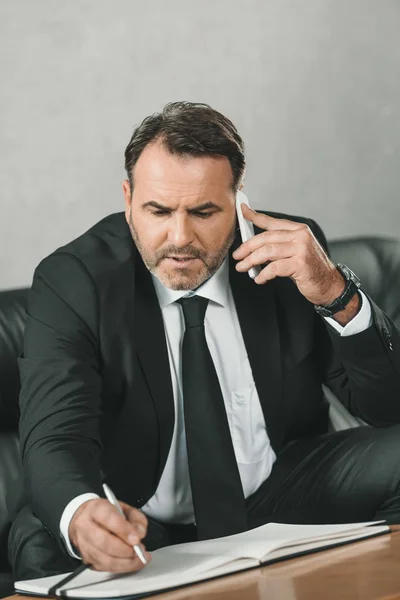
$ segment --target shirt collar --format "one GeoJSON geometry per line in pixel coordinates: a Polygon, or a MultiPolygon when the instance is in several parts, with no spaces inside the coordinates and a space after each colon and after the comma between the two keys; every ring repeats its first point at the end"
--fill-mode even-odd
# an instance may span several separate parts
{"type": "Polygon", "coordinates": [[[227,306],[228,300],[229,274],[229,265],[227,256],[217,271],[199,287],[195,291],[183,290],[173,290],[165,286],[155,275],[151,274],[158,299],[161,309],[175,302],[182,297],[186,296],[188,297],[196,295],[206,298],[223,306],[227,306]]]}

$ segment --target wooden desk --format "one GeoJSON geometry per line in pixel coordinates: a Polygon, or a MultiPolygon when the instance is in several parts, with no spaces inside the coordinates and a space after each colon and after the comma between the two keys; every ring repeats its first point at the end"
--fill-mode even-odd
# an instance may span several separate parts
{"type": "MultiPolygon", "coordinates": [[[[400,600],[400,533],[398,529],[389,535],[290,560],[188,587],[151,597],[161,600],[320,600],[352,600],[356,599],[369,600],[400,600]]],[[[15,595],[6,600],[26,600],[27,596],[19,596],[15,595]]]]}

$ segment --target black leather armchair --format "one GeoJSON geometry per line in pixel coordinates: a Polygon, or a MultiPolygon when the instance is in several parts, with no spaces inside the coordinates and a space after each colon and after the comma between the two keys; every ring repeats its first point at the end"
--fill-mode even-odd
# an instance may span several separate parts
{"type": "Polygon", "coordinates": [[[21,351],[26,315],[28,289],[5,291],[0,292],[0,598],[13,593],[13,585],[10,566],[7,559],[7,540],[10,523],[22,495],[22,480],[17,429],[19,416],[18,399],[20,386],[17,359],[21,351]]]}
{"type": "MultiPolygon", "coordinates": [[[[28,288],[0,292],[0,598],[13,592],[11,570],[7,558],[7,537],[11,519],[20,501],[22,492],[22,481],[17,432],[19,412],[18,407],[18,399],[20,384],[17,363],[17,358],[21,351],[26,312],[28,288]]],[[[363,288],[373,299],[393,320],[400,329],[400,241],[392,239],[376,237],[362,237],[330,242],[331,255],[334,261],[347,264],[358,274],[363,284],[363,288]]]]}

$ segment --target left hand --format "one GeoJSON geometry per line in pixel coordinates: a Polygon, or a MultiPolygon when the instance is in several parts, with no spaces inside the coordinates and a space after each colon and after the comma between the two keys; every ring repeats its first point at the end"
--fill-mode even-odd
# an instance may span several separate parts
{"type": "Polygon", "coordinates": [[[242,204],[243,216],[258,227],[265,230],[241,245],[233,254],[233,258],[239,260],[236,269],[241,272],[247,271],[253,266],[268,263],[254,280],[258,284],[263,284],[277,277],[289,277],[294,281],[302,295],[308,299],[312,304],[327,305],[334,301],[343,291],[345,287],[345,281],[333,262],[329,258],[317,240],[309,227],[305,224],[283,219],[274,218],[254,211],[242,204]]]}

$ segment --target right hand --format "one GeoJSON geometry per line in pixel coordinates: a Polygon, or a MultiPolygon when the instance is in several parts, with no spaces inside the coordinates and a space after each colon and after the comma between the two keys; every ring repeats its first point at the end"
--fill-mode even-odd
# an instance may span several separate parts
{"type": "Polygon", "coordinates": [[[122,517],[113,505],[105,499],[90,499],[79,507],[71,520],[68,532],[71,543],[76,547],[83,561],[94,569],[100,571],[105,571],[117,573],[122,572],[132,572],[140,570],[144,565],[133,550],[133,545],[139,544],[147,561],[151,561],[151,556],[140,542],[147,532],[147,518],[142,512],[120,501],[120,505],[126,517],[122,517]]]}

